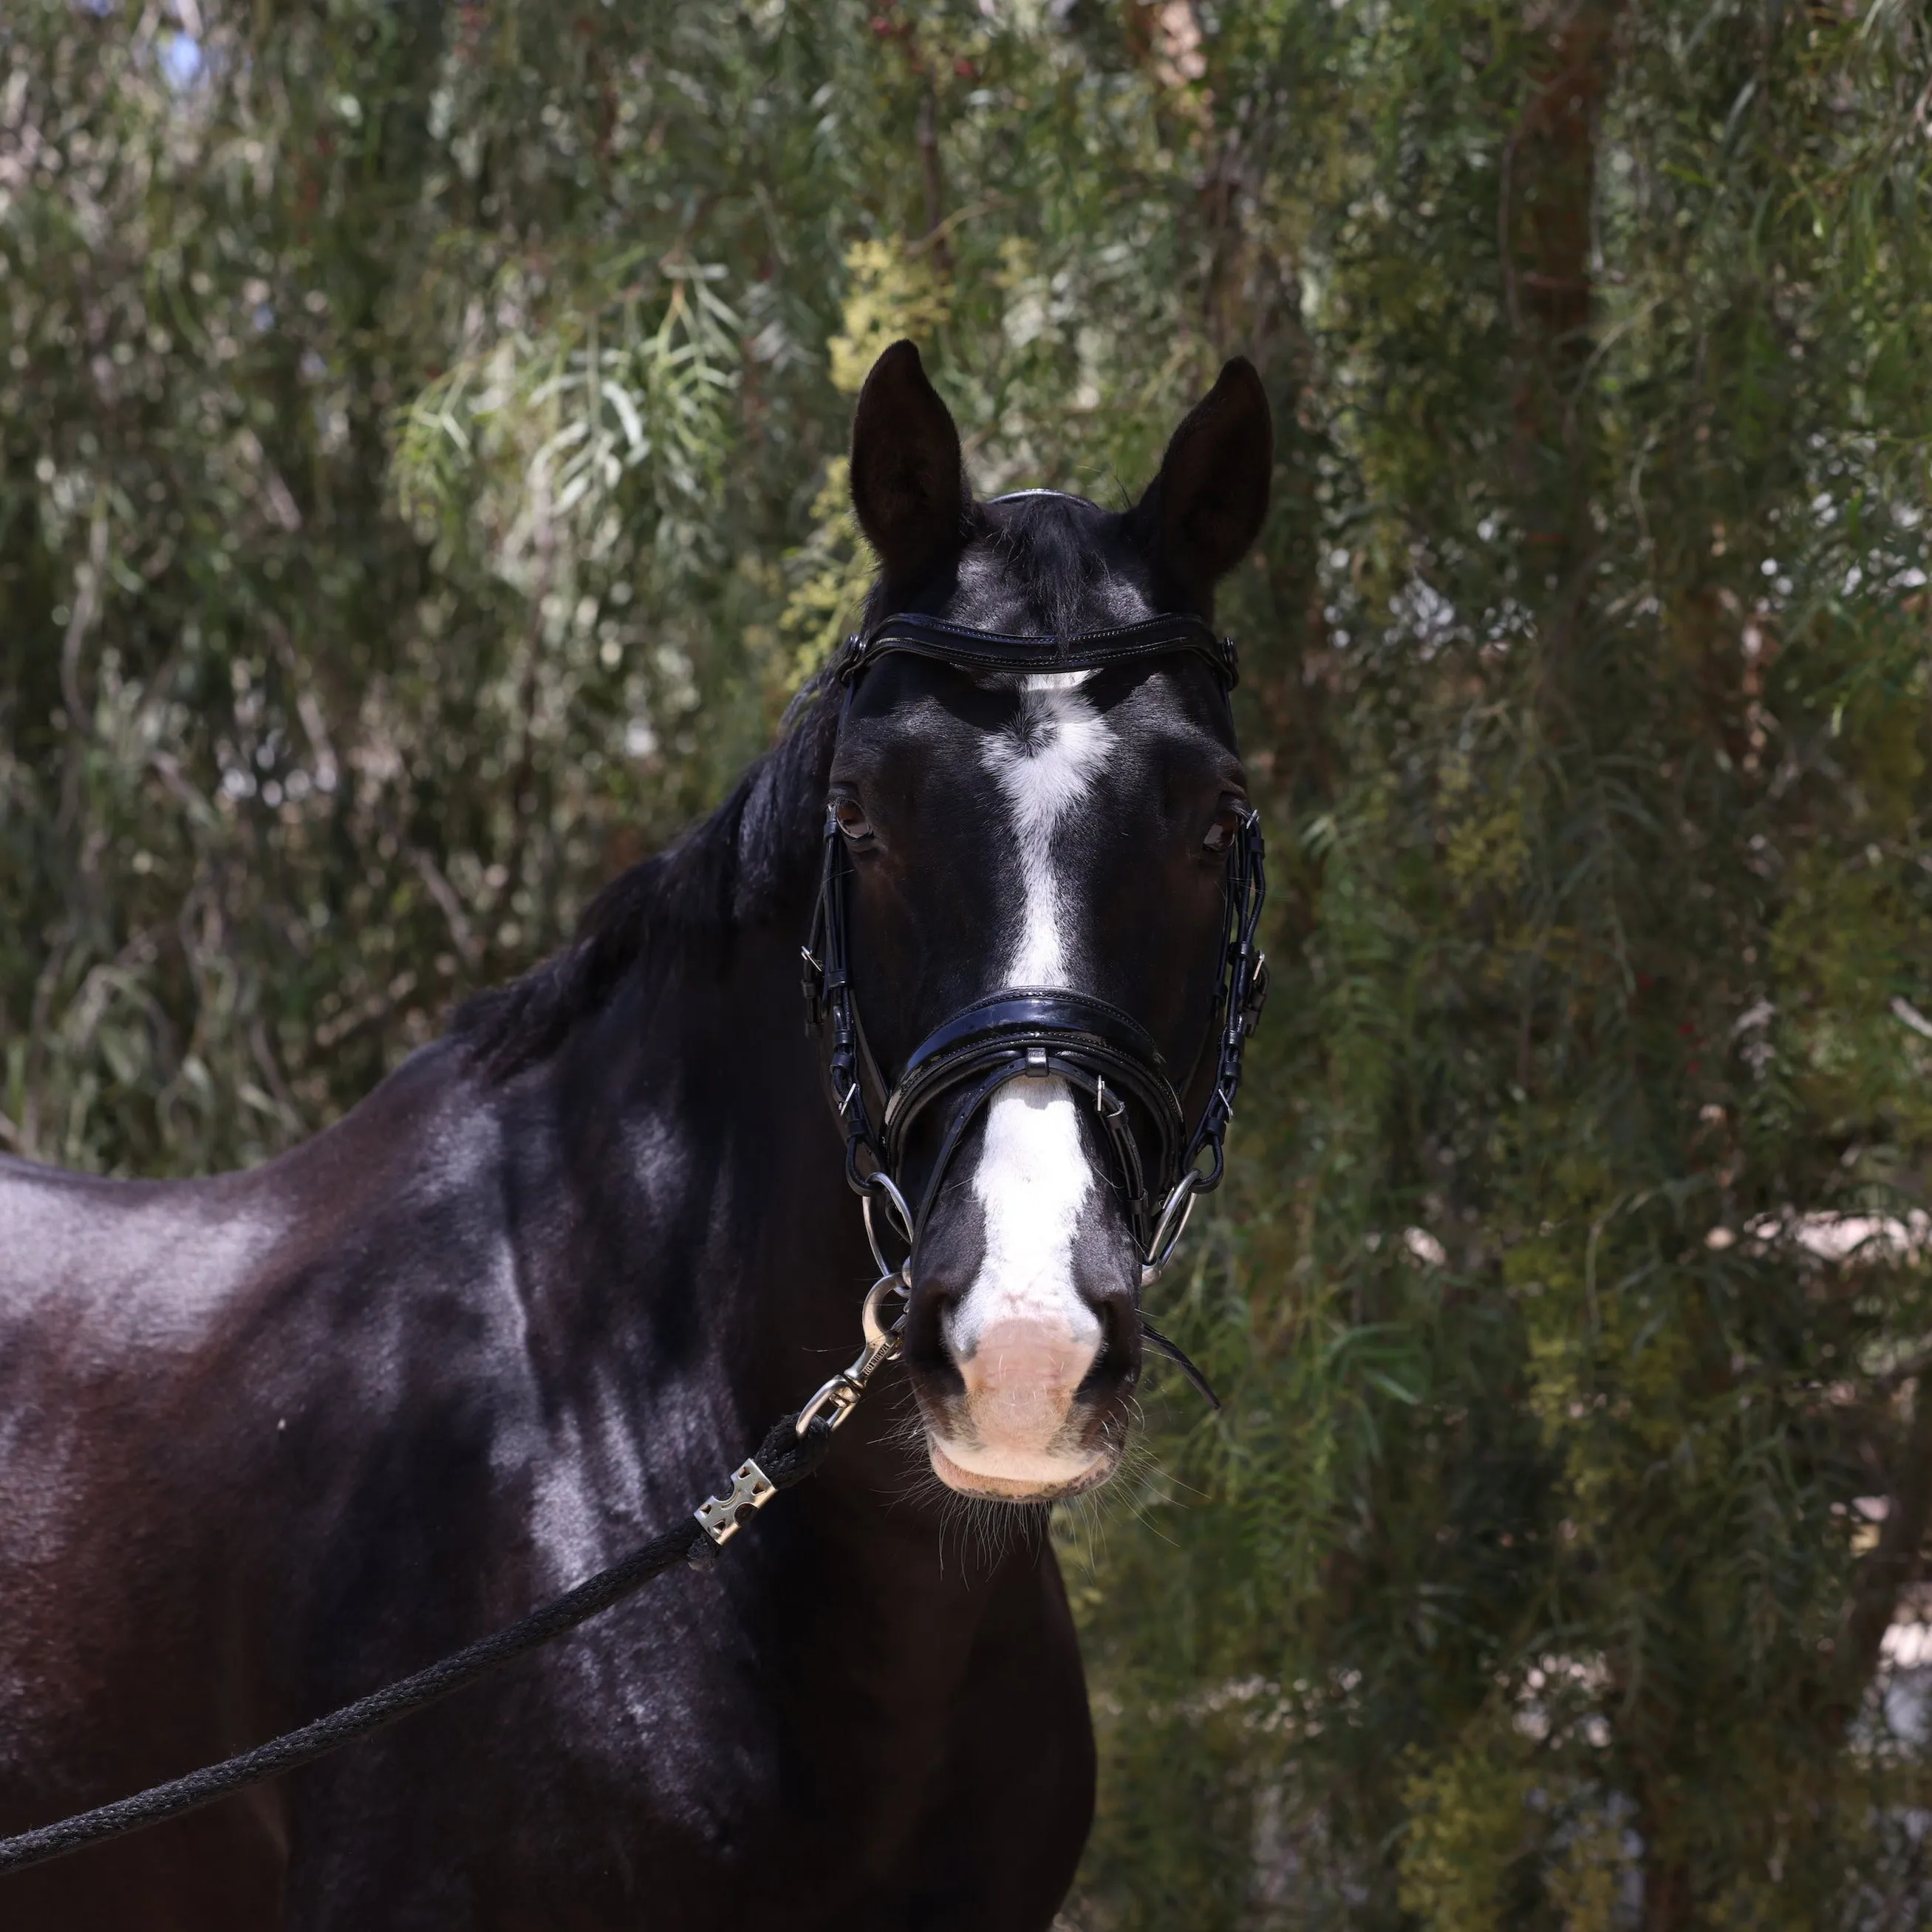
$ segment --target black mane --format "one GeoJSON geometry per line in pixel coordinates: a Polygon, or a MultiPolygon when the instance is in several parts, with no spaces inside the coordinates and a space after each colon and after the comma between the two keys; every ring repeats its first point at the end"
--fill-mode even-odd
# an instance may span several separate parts
{"type": "Polygon", "coordinates": [[[838,705],[826,700],[834,672],[830,666],[800,691],[777,743],[751,765],[722,805],[666,847],[611,880],[591,902],[569,944],[509,985],[474,994],[458,1008],[450,1029],[488,1078],[502,1080],[554,1052],[573,1028],[602,1010],[634,964],[659,950],[668,961],[703,952],[715,958],[742,926],[781,914],[815,880],[829,766],[836,731],[838,705]]]}

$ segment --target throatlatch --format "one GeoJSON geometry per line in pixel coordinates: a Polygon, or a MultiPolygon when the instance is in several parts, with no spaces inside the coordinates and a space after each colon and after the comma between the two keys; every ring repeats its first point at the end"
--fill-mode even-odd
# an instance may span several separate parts
{"type": "MultiPolygon", "coordinates": [[[[1064,988],[1000,987],[949,1016],[914,1049],[890,1086],[869,1057],[850,974],[848,886],[851,863],[832,808],[826,808],[820,889],[802,960],[808,1026],[817,1034],[830,1028],[828,1071],[832,1103],[845,1132],[847,1180],[862,1199],[868,1234],[882,1276],[909,1282],[910,1258],[951,1162],[973,1120],[1010,1080],[1058,1076],[1090,1098],[1113,1155],[1124,1202],[1139,1251],[1143,1292],[1171,1262],[1198,1196],[1217,1187],[1246,1042],[1256,1027],[1267,989],[1267,962],[1255,943],[1265,894],[1264,847],[1258,814],[1250,807],[1228,849],[1223,940],[1214,1010],[1219,1022],[1214,1086],[1191,1133],[1174,1082],[1153,1039],[1130,1015],[1092,994],[1064,988]],[[898,1180],[912,1126],[928,1108],[965,1088],[916,1208],[909,1204],[898,1180]],[[908,1252],[897,1270],[886,1259],[874,1212],[883,1201],[908,1252]],[[868,1087],[884,1096],[877,1124],[866,1096],[868,1087]]],[[[898,615],[847,643],[836,670],[849,689],[872,664],[892,652],[921,656],[971,674],[1025,676],[1086,670],[1192,653],[1204,657],[1229,689],[1238,676],[1234,644],[1185,614],[1061,638],[1012,638],[918,616],[898,615]]],[[[1217,1400],[1193,1364],[1142,1318],[1144,1336],[1217,1407],[1217,1400]]]]}

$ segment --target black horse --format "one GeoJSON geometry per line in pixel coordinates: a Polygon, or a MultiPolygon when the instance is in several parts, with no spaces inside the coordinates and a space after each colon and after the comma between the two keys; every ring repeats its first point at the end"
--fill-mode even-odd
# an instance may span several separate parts
{"type": "MultiPolygon", "coordinates": [[[[973,670],[910,650],[832,668],[716,814],[608,889],[569,948],[520,982],[482,997],[338,1126],[254,1172],[183,1184],[112,1183],[0,1160],[0,1834],[20,1831],[224,1756],[377,1686],[501,1624],[677,1519],[854,1348],[858,1306],[875,1274],[826,1102],[829,1046],[800,1026],[800,952],[832,854],[872,1088],[938,1024],[999,987],[1064,989],[1159,1051],[1191,1121],[1214,1093],[1229,846],[1250,822],[1224,681],[1204,650],[1174,648],[1057,674],[973,670]]],[[[0,1881],[8,1932],[227,1932],[227,1928],[1044,1928],[1066,1892],[1090,1821],[1095,1764],[1077,1646],[1040,1504],[1104,1481],[1119,1459],[1139,1370],[1142,1250],[1119,1164],[1148,1140],[1102,1078],[1090,1093],[1058,1058],[1043,1077],[942,1094],[896,1145],[905,1193],[931,1189],[910,1268],[904,1351],[812,1483],[786,1496],[707,1573],[682,1570],[515,1670],[350,1750],[192,1816],[0,1881]],[[1034,1533],[942,1542],[953,1492],[995,1501],[1034,1533]]],[[[1211,613],[1214,586],[1255,538],[1268,497],[1272,431],[1259,380],[1238,360],[1174,434],[1156,483],[1125,514],[1052,492],[974,502],[952,419],[905,344],[882,357],[859,401],[851,459],[854,508],[882,562],[867,626],[898,612],[1043,640],[1211,613]]]]}

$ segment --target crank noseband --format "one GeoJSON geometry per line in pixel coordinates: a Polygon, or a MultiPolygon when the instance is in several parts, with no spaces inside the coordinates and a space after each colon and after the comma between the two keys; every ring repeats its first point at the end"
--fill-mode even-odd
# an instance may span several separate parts
{"type": "Polygon", "coordinates": [[[887,1171],[900,1172],[913,1124],[932,1102],[964,1087],[968,1096],[954,1114],[914,1219],[914,1238],[922,1229],[953,1154],[975,1116],[1009,1081],[1024,1078],[1060,1077],[1089,1096],[1111,1144],[1136,1232],[1144,1252],[1154,1233],[1147,1180],[1129,1102],[1156,1151],[1153,1172],[1160,1177],[1178,1169],[1186,1132],[1180,1102],[1153,1039],[1125,1012],[1091,996],[1057,988],[1004,988],[978,1000],[949,1018],[914,1051],[885,1107],[884,1148],[887,1171]]]}
{"type": "MultiPolygon", "coordinates": [[[[1118,1180],[1141,1256],[1141,1287],[1150,1284],[1171,1259],[1196,1196],[1217,1187],[1246,1042],[1258,1022],[1267,986],[1266,961],[1254,944],[1266,890],[1259,815],[1250,808],[1228,849],[1222,952],[1214,1011],[1217,1030],[1214,1085],[1191,1132],[1179,1094],[1154,1040],[1130,1014],[1076,988],[1000,987],[950,1015],[916,1047],[890,1082],[870,1055],[850,977],[847,888],[851,864],[833,812],[827,807],[820,896],[802,959],[808,1026],[829,1036],[830,1100],[847,1136],[847,1179],[866,1202],[867,1229],[882,1276],[902,1276],[970,1125],[1009,1082],[1057,1076],[1091,1100],[1114,1158],[1118,1180]],[[912,1128],[937,1102],[961,1095],[915,1210],[899,1185],[912,1128]],[[873,1214],[875,1202],[888,1204],[910,1252],[897,1268],[886,1261],[873,1214]]],[[[891,653],[918,656],[974,674],[1030,676],[1200,655],[1229,689],[1238,675],[1234,645],[1192,614],[1163,616],[1136,624],[1049,638],[1012,637],[902,614],[848,641],[835,667],[848,697],[871,665],[891,653]]]]}

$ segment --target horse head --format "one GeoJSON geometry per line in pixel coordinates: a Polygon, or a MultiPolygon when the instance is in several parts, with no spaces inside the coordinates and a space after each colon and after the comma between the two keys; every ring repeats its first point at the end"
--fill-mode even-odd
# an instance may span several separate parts
{"type": "Polygon", "coordinates": [[[848,1118],[884,1115],[888,1163],[911,1223],[904,1348],[934,1472],[956,1491],[1032,1502],[1094,1488],[1118,1466],[1143,1358],[1138,1298],[1164,1200],[1193,1154],[1184,1132],[1214,1102],[1229,1028],[1230,880],[1253,825],[1212,621],[1215,585],[1249,550],[1268,506],[1273,436],[1267,397],[1251,364],[1235,360],[1171,439],[1159,474],[1134,508],[1118,513],[1062,493],[1035,490],[976,502],[965,481],[958,430],[909,343],[882,356],[859,398],[850,452],[853,504],[880,565],[866,624],[844,670],[847,693],[830,781],[826,877],[837,886],[841,970],[857,1018],[844,1085],[848,1118]]]}

